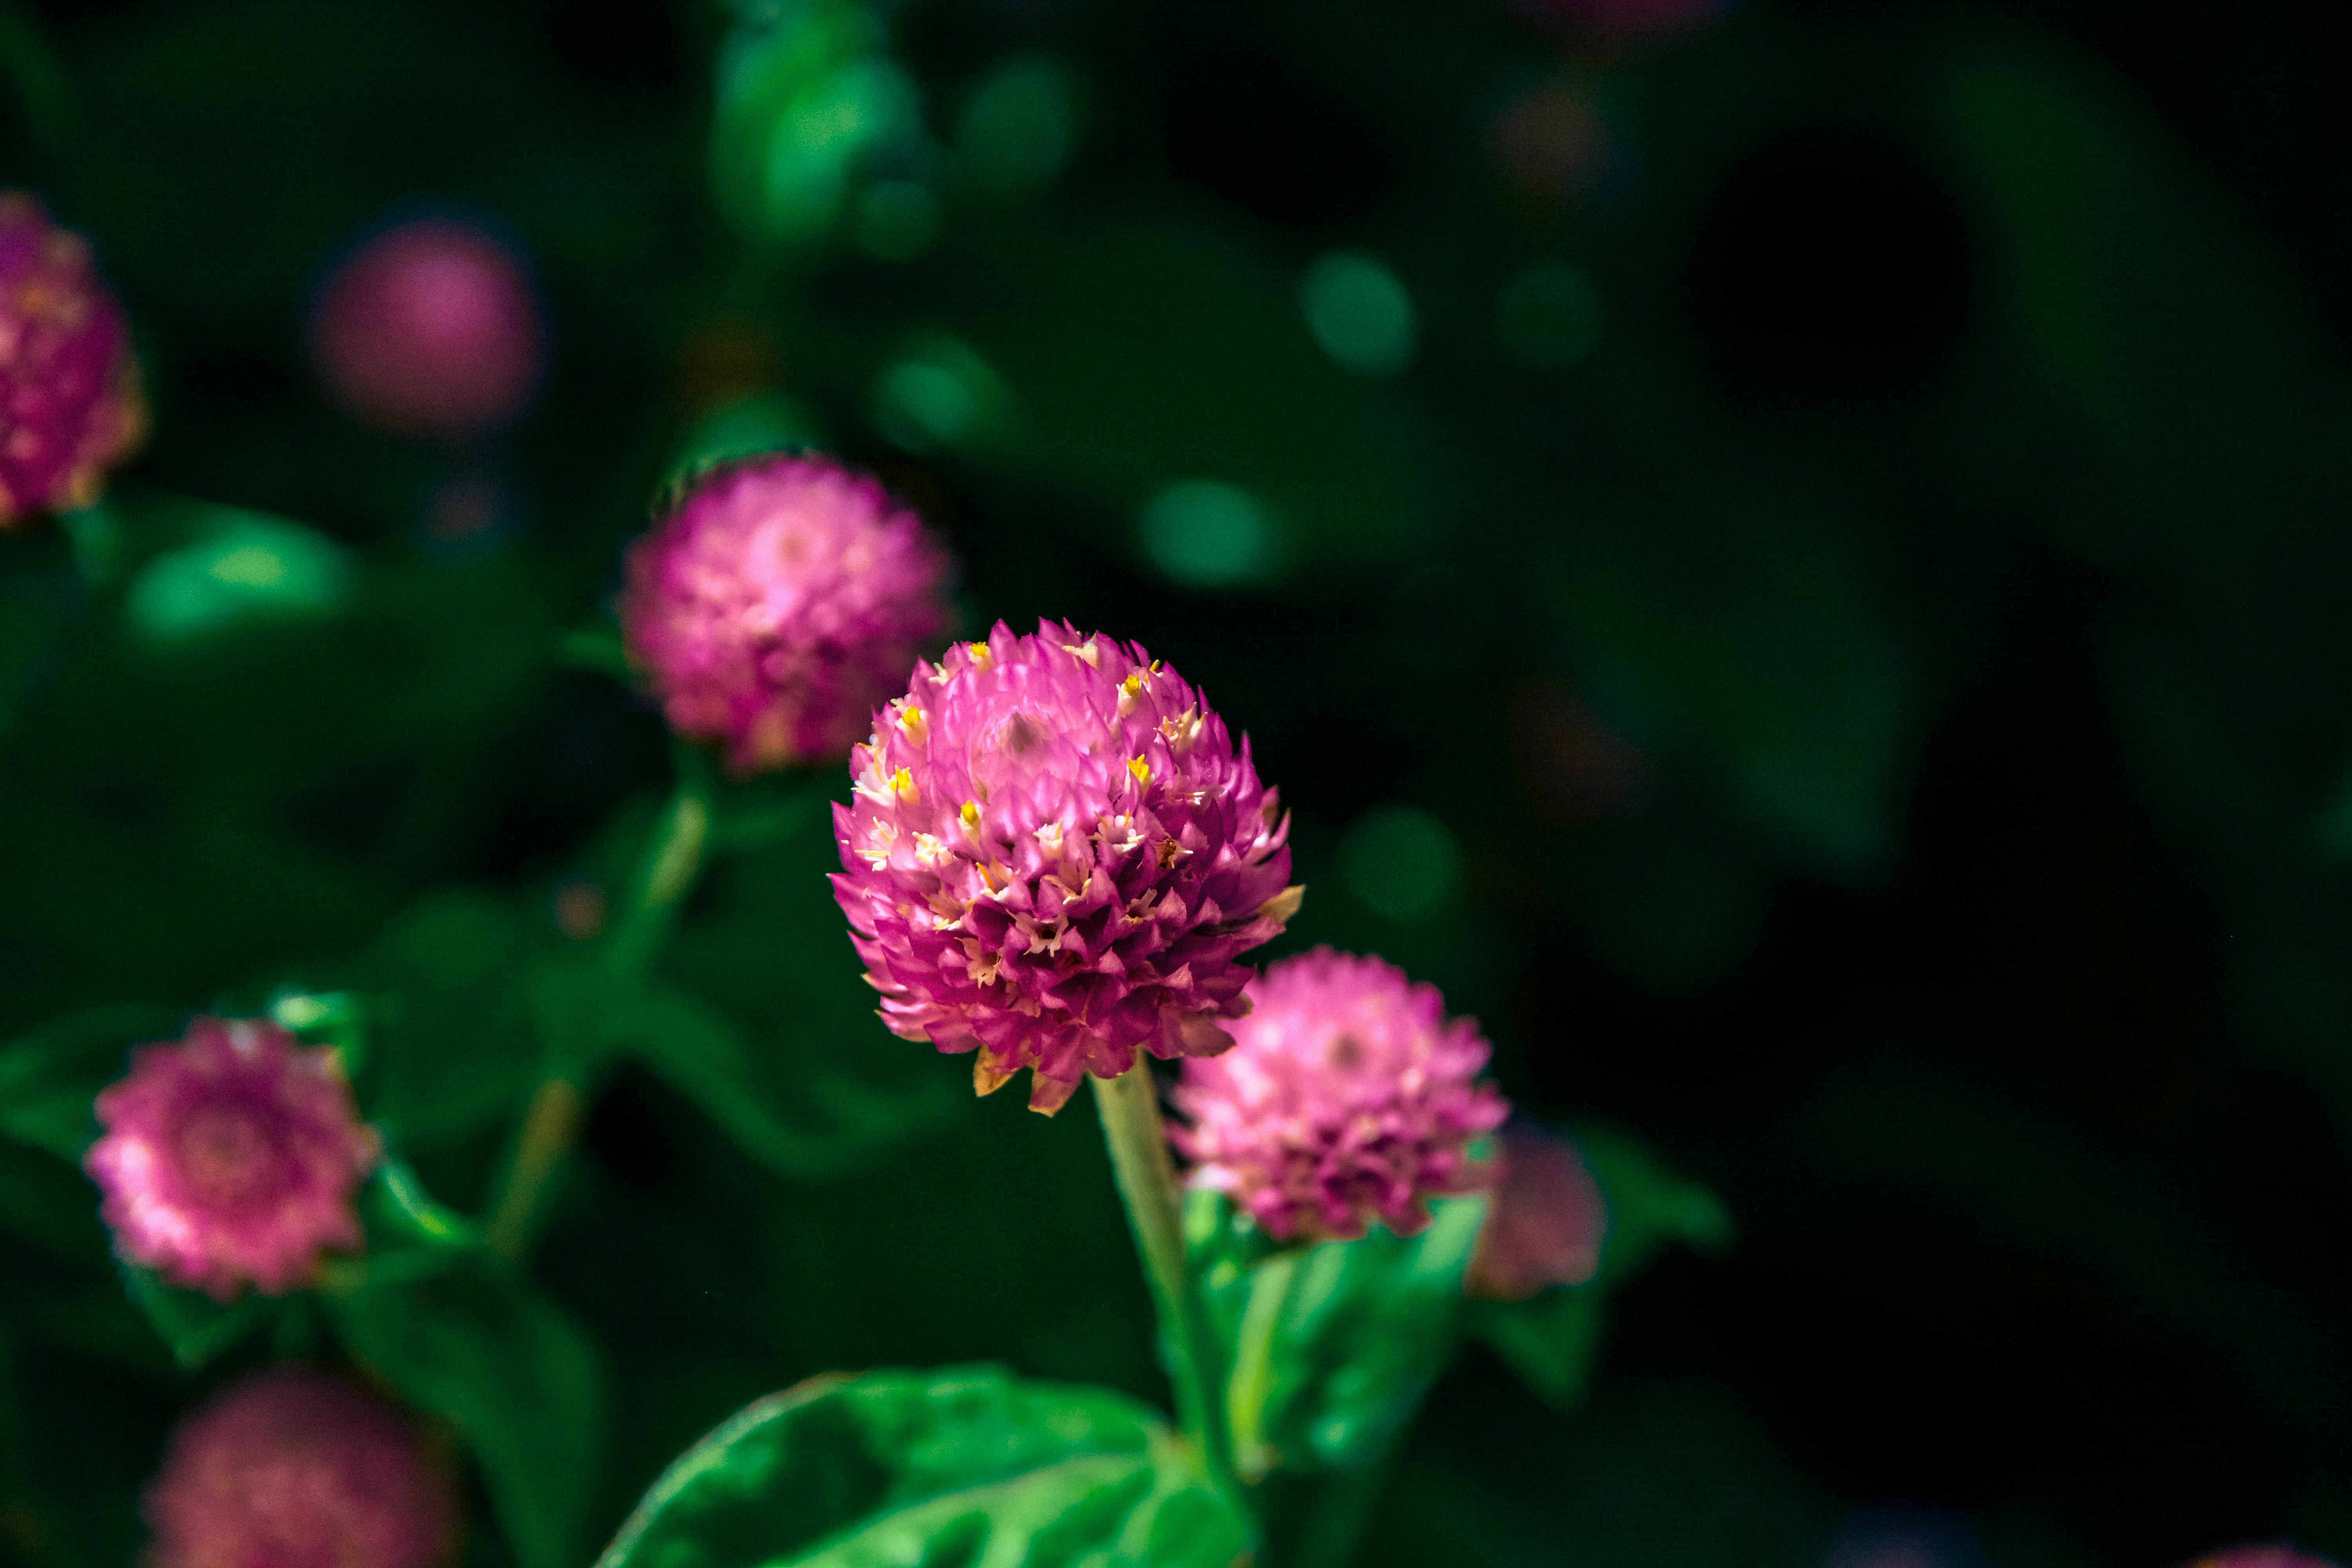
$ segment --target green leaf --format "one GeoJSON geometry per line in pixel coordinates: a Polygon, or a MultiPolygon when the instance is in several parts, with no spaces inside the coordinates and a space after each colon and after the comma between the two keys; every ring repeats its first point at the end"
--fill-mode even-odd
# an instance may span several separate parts
{"type": "Polygon", "coordinates": [[[988,1366],[819,1378],[752,1405],[687,1452],[655,1485],[599,1563],[602,1568],[882,1568],[884,1564],[961,1564],[967,1568],[1049,1568],[1059,1564],[1174,1568],[1229,1568],[1249,1550],[1252,1530],[1232,1502],[1211,1489],[1190,1452],[1156,1415],[1115,1392],[1025,1381],[988,1366]]]}
{"type": "Polygon", "coordinates": [[[148,1268],[124,1264],[122,1271],[131,1298],[143,1310],[181,1366],[191,1371],[200,1370],[222,1354],[275,1322],[284,1304],[282,1299],[247,1294],[231,1302],[218,1301],[202,1293],[171,1287],[148,1268]]]}
{"type": "Polygon", "coordinates": [[[0,1047],[0,1132],[77,1163],[98,1132],[91,1108],[98,1092],[124,1074],[131,1045],[166,1037],[173,1032],[173,1017],[161,1009],[115,1005],[78,1013],[46,1025],[0,1047]]]}
{"type": "Polygon", "coordinates": [[[1733,1232],[1729,1215],[1711,1191],[1669,1168],[1635,1138],[1605,1127],[1586,1127],[1577,1132],[1578,1144],[1605,1199],[1608,1224],[1596,1276],[1583,1286],[1555,1289],[1521,1302],[1477,1302],[1470,1322],[1474,1331],[1494,1347],[1539,1394],[1555,1405],[1566,1405],[1581,1398],[1599,1342],[1607,1295],[1676,1241],[1710,1253],[1728,1245],[1733,1232]]]}
{"type": "Polygon", "coordinates": [[[598,1483],[604,1440],[603,1374],[589,1341],[571,1321],[494,1256],[473,1251],[425,1279],[379,1279],[373,1270],[354,1291],[326,1298],[338,1334],[348,1351],[375,1370],[411,1404],[447,1420],[478,1459],[499,1518],[522,1568],[563,1568],[576,1561],[580,1532],[598,1483]]]}
{"type": "Polygon", "coordinates": [[[1376,1226],[1362,1239],[1278,1252],[1246,1263],[1249,1230],[1214,1194],[1188,1197],[1188,1239],[1205,1308],[1229,1354],[1227,1411],[1239,1468],[1249,1478],[1274,1468],[1351,1468],[1373,1462],[1407,1422],[1454,1350],[1464,1308],[1462,1284],[1486,1209],[1483,1196],[1443,1200],[1432,1205],[1433,1222],[1417,1236],[1404,1239],[1376,1226]]]}

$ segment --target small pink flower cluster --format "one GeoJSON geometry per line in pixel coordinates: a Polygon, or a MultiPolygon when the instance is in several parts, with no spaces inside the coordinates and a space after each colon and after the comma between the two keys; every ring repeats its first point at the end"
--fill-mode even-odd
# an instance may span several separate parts
{"type": "Polygon", "coordinates": [[[182,1422],[143,1503],[152,1538],[147,1560],[152,1568],[438,1568],[452,1558],[458,1539],[456,1487],[412,1418],[338,1378],[297,1366],[265,1372],[231,1387],[182,1422]]]}
{"type": "Polygon", "coordinates": [[[335,1052],[304,1047],[272,1022],[198,1017],[178,1043],[149,1045],[134,1052],[130,1075],[98,1095],[94,1110],[105,1131],[85,1156],[85,1167],[104,1194],[102,1213],[125,1259],[154,1269],[170,1282],[228,1299],[247,1285],[275,1295],[311,1284],[325,1249],[357,1249],[363,1240],[352,1195],[378,1156],[376,1135],[360,1123],[335,1052]]]}
{"type": "Polygon", "coordinates": [[[872,737],[851,754],[856,793],[835,818],[844,869],[834,884],[891,1030],[949,1052],[976,1052],[975,1084],[985,1094],[1027,1067],[1034,1110],[1057,1110],[1086,1075],[1119,1076],[1145,1051],[1162,1058],[1213,1055],[1231,1043],[1225,1026],[1249,1010],[1242,991],[1252,972],[1236,958],[1280,931],[1297,903],[1280,804],[1197,689],[1138,647],[1050,621],[1020,637],[1000,624],[987,641],[955,647],[937,665],[919,664],[908,693],[877,715],[872,737]]]}
{"type": "Polygon", "coordinates": [[[98,498],[107,471],[132,453],[144,435],[147,414],[122,309],[97,275],[86,240],[51,222],[39,202],[22,192],[0,192],[0,528],[43,512],[87,506],[98,498]]]}
{"type": "Polygon", "coordinates": [[[1411,1235],[1427,1224],[1426,1197],[1477,1189],[1486,1173],[1468,1161],[1468,1145],[1502,1124],[1508,1108],[1490,1086],[1477,1079],[1490,1051],[1469,1019],[1445,1020],[1440,994],[1377,959],[1341,954],[1324,947],[1274,966],[1250,990],[1255,1007],[1234,1028],[1235,1047],[1220,1057],[1188,1062],[1173,1100],[1191,1123],[1172,1135],[1198,1185],[1226,1193],[1275,1237],[1353,1238],[1375,1217],[1399,1235],[1411,1235]]]}
{"type": "Polygon", "coordinates": [[[733,770],[745,773],[841,756],[869,726],[875,708],[900,688],[923,645],[946,630],[949,561],[912,513],[897,508],[877,482],[814,456],[772,456],[730,465],[703,478],[665,520],[629,552],[621,619],[631,656],[648,679],[671,726],[681,734],[722,744],[733,770]]]}

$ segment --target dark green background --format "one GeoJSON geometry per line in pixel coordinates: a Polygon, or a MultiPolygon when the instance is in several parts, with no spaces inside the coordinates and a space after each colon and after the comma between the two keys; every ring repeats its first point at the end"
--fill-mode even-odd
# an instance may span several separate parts
{"type": "MultiPolygon", "coordinates": [[[[877,258],[849,222],[784,237],[730,225],[709,174],[714,61],[739,18],[713,4],[102,3],[5,11],[5,171],[93,238],[140,336],[156,435],[121,488],[112,572],[45,529],[0,541],[0,1031],[102,1004],[251,1007],[278,984],[449,980],[477,944],[386,938],[464,896],[541,943],[558,884],[610,867],[608,823],[664,788],[664,740],[646,705],[553,651],[605,603],[621,547],[723,391],[762,391],[752,428],[818,437],[913,499],[961,554],[967,628],[1051,614],[1140,640],[1206,688],[1292,805],[1306,910],[1285,941],[1381,952],[1482,1018],[1517,1101],[1633,1127],[1719,1192],[1740,1230],[1725,1259],[1673,1258],[1620,1299],[1591,1405],[1555,1415],[1479,1351],[1442,1386],[1384,1501],[1368,1563],[1809,1564],[1856,1512],[1890,1509],[1952,1532],[1993,1564],[2168,1564],[2230,1538],[2283,1535],[2352,1553],[2352,773],[2350,38],[2326,6],[1751,5],[1683,40],[1597,49],[1482,0],[1199,5],[934,0],[885,8],[879,38],[920,89],[920,118],[851,170],[936,191],[938,235],[911,258],[877,258]],[[323,403],[300,363],[302,302],[327,258],[368,223],[422,209],[468,212],[516,237],[540,272],[556,348],[543,403],[507,437],[455,453],[371,436],[323,403]],[[176,495],[297,519],[352,552],[355,586],[325,617],[251,616],[160,648],[126,622],[124,584],[194,527],[176,495]],[[1250,489],[1284,532],[1262,579],[1214,590],[1170,584],[1139,544],[1138,512],[1165,485],[1202,477],[1250,489]],[[1418,352],[1395,377],[1351,374],[1308,335],[1299,279],[1332,248],[1378,256],[1414,300],[1418,352]],[[1532,200],[1497,169],[1489,127],[1517,94],[1551,83],[1592,107],[1608,149],[1585,189],[1532,200]],[[994,178],[976,97],[1022,60],[1066,87],[1071,154],[1041,183],[994,178]],[[1565,368],[1524,363],[1497,328],[1497,296],[1538,264],[1580,268],[1601,308],[1591,353],[1565,368]],[[489,547],[436,547],[417,517],[451,474],[492,475],[514,516],[489,547]],[[879,389],[909,360],[954,369],[978,412],[951,439],[911,434],[879,389]]],[[[599,1532],[685,1443],[749,1398],[820,1370],[980,1358],[1156,1394],[1146,1310],[1091,1121],[954,1100],[854,1169],[793,1181],[751,1163],[651,1074],[625,1068],[601,1093],[544,1244],[542,1276],[603,1348],[614,1392],[599,1532]]],[[[0,1146],[0,1494],[43,1500],[37,1530],[0,1529],[0,1557],[128,1563],[134,1496],[173,1416],[222,1374],[174,1374],[121,1300],[78,1176],[43,1154],[0,1146]]],[[[759,1033],[774,1082],[840,1071],[913,1095],[964,1075],[865,1021],[814,832],[719,866],[666,965],[759,1033]]],[[[379,1089],[422,1126],[418,1166],[449,1202],[478,1205],[530,1055],[492,1026],[436,1035],[429,1076],[379,1089]]]]}

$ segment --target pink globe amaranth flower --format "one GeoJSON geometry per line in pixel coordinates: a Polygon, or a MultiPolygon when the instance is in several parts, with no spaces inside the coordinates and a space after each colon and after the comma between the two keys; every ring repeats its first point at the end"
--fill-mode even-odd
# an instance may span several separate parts
{"type": "Polygon", "coordinates": [[[1591,1279],[1598,1268],[1606,1225],[1606,1207],[1601,1191],[1574,1142],[1523,1122],[1507,1124],[1497,1140],[1489,1210],[1464,1284],[1471,1296],[1513,1300],[1526,1300],[1553,1286],[1580,1284],[1591,1279]]]}
{"type": "Polygon", "coordinates": [[[546,331],[537,293],[525,265],[507,246],[470,224],[437,216],[402,223],[370,237],[335,268],[315,300],[309,331],[312,364],[331,395],[355,418],[395,435],[451,438],[480,435],[510,422],[529,405],[540,383],[546,353],[546,331]]]}
{"type": "Polygon", "coordinates": [[[646,676],[674,731],[724,746],[730,768],[740,774],[843,756],[871,724],[875,709],[903,687],[923,645],[947,629],[950,559],[913,513],[895,504],[878,482],[819,455],[775,455],[725,466],[698,479],[668,515],[628,552],[620,620],[632,659],[646,676]]]}
{"type": "Polygon", "coordinates": [[[1133,1067],[1139,1048],[1162,1058],[1213,1055],[1231,1043],[1223,1025],[1249,1011],[1244,989],[1254,973],[1237,956],[1281,931],[1301,893],[1288,885],[1287,821],[1249,758],[1195,689],[1139,647],[1045,621],[1034,635],[1016,636],[1000,623],[986,642],[954,646],[937,665],[918,665],[908,693],[876,716],[873,736],[851,753],[855,795],[835,816],[843,867],[834,887],[892,1032],[952,1052],[975,1051],[975,1089],[989,1094],[1024,1067],[1032,1069],[1030,1107],[1051,1114],[1088,1074],[1115,1078],[1133,1067]]]}
{"type": "Polygon", "coordinates": [[[358,1249],[364,1237],[352,1204],[354,1190],[379,1156],[379,1140],[359,1120],[338,1057],[329,1048],[302,1047],[288,1032],[267,1021],[197,1017],[178,1043],[149,1045],[134,1051],[130,1074],[98,1095],[94,1110],[105,1131],[85,1156],[85,1167],[105,1194],[102,1213],[125,1259],[152,1268],[169,1281],[226,1300],[247,1284],[275,1295],[311,1284],[324,1249],[358,1249]]]}
{"type": "Polygon", "coordinates": [[[1235,1047],[1214,1059],[1187,1061],[1173,1098],[1189,1124],[1171,1131],[1197,1185],[1226,1194],[1275,1237],[1356,1238],[1375,1217],[1399,1235],[1412,1235],[1427,1224],[1426,1198],[1485,1186],[1489,1168],[1471,1163],[1467,1146],[1505,1121],[1508,1105],[1479,1075],[1490,1050],[1471,1019],[1444,1020],[1441,994],[1381,960],[1319,948],[1273,966],[1248,989],[1255,1008],[1234,1028],[1235,1047]]]}
{"type": "Polygon", "coordinates": [[[2278,1545],[2249,1545],[2221,1551],[2198,1559],[2189,1568],[2337,1568],[2332,1560],[2278,1545]]]}
{"type": "Polygon", "coordinates": [[[146,1568],[437,1568],[450,1560],[457,1540],[457,1505],[450,1472],[411,1416],[336,1377],[299,1367],[280,1367],[236,1383],[186,1418],[173,1435],[162,1468],[145,1494],[144,1510],[152,1533],[146,1568]]]}
{"type": "Polygon", "coordinates": [[[79,236],[54,225],[37,200],[21,191],[0,192],[0,528],[46,511],[79,508],[97,500],[108,470],[130,455],[145,435],[146,411],[136,362],[121,308],[97,274],[88,244],[79,236]]]}

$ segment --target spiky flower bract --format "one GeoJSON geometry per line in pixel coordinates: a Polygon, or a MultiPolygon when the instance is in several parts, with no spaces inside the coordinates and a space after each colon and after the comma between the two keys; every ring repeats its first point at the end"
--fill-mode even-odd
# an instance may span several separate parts
{"type": "Polygon", "coordinates": [[[1496,1141],[1490,1205],[1464,1286],[1472,1296],[1517,1300],[1528,1299],[1553,1286],[1580,1284],[1591,1279],[1598,1268],[1607,1222],[1603,1194],[1575,1143],[1521,1121],[1507,1123],[1496,1141]]]}
{"type": "Polygon", "coordinates": [[[985,642],[954,646],[938,664],[919,665],[908,694],[877,715],[872,737],[852,752],[853,800],[835,812],[844,871],[833,882],[891,1030],[949,1052],[976,1051],[974,1086],[984,1095],[1028,1067],[1033,1109],[1056,1110],[1087,1074],[1118,1077],[1145,1051],[1162,1058],[1215,1054],[1231,1042],[1224,1026],[1249,1010],[1244,989],[1254,973],[1238,956],[1276,934],[1295,910],[1286,818],[1249,758],[1198,690],[1137,647],[1045,621],[1035,634],[1017,636],[1001,623],[985,642]]]}
{"type": "Polygon", "coordinates": [[[130,335],[120,304],[99,277],[87,241],[53,223],[38,201],[25,192],[0,192],[0,528],[43,512],[83,507],[98,500],[108,470],[131,454],[145,432],[146,411],[130,335]]]}
{"type": "Polygon", "coordinates": [[[315,298],[309,326],[309,348],[314,369],[330,395],[356,419],[392,434],[454,440],[486,434],[512,421],[529,405],[541,383],[548,353],[545,320],[529,269],[515,251],[482,228],[454,217],[417,218],[382,229],[359,245],[335,268],[315,298]]]}
{"type": "Polygon", "coordinates": [[[1427,1223],[1426,1198],[1482,1187],[1487,1171],[1469,1160],[1468,1145],[1504,1122],[1508,1107],[1492,1087],[1477,1079],[1491,1053],[1472,1020],[1445,1020],[1441,994],[1381,960],[1319,948],[1273,965],[1248,991],[1255,1006],[1234,1029],[1235,1047],[1219,1058],[1186,1062],[1173,1101],[1190,1124],[1171,1130],[1196,1184],[1223,1193],[1276,1238],[1358,1238],[1375,1218],[1401,1236],[1414,1234],[1427,1223]]]}
{"type": "Polygon", "coordinates": [[[457,1542],[457,1505],[449,1472],[429,1449],[415,1419],[334,1376],[299,1367],[279,1367],[235,1384],[182,1422],[143,1502],[152,1534],[147,1568],[436,1568],[450,1560],[457,1542]]]}
{"type": "Polygon", "coordinates": [[[722,467],[697,481],[667,517],[629,552],[620,616],[632,658],[646,674],[672,727],[682,734],[719,743],[738,773],[841,757],[868,727],[875,709],[901,689],[924,644],[946,629],[950,559],[913,513],[895,504],[878,482],[822,456],[777,454],[722,467]]]}
{"type": "Polygon", "coordinates": [[[149,1045],[134,1051],[130,1074],[98,1095],[94,1110],[105,1131],[85,1156],[85,1167],[105,1194],[102,1213],[122,1257],[179,1284],[226,1300],[247,1285],[276,1295],[310,1285],[326,1249],[357,1249],[363,1242],[352,1195],[379,1154],[376,1135],[360,1122],[338,1058],[331,1049],[302,1047],[288,1032],[267,1021],[198,1017],[178,1043],[149,1045]]]}

